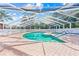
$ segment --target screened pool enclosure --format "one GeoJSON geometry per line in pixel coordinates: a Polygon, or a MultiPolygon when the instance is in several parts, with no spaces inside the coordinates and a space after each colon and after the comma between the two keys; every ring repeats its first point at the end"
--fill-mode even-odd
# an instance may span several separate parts
{"type": "Polygon", "coordinates": [[[67,30],[65,29],[70,30],[78,30],[79,26],[79,4],[77,3],[65,3],[67,4],[61,3],[0,3],[0,30],[1,32],[5,30],[9,30],[7,31],[9,32],[13,30],[20,30],[20,31],[24,29],[25,30],[30,30],[28,29],[33,30],[39,30],[37,29],[42,30],[50,30],[48,29],[53,30],[58,30],[56,31],[61,30],[61,31],[63,30],[67,30]]]}

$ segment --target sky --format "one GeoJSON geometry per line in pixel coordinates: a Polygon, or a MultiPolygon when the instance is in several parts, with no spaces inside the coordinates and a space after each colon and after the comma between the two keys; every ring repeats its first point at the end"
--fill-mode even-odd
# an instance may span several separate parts
{"type": "Polygon", "coordinates": [[[51,7],[55,8],[59,6],[63,6],[65,4],[61,3],[10,3],[12,4],[16,6],[16,7],[20,7],[29,6],[35,6],[33,7],[38,6],[39,8],[43,7],[43,9],[46,8],[50,8],[51,7]]]}

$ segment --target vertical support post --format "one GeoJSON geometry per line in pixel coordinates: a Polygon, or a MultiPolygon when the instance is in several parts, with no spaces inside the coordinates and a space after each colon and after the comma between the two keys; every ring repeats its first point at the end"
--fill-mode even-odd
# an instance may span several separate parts
{"type": "Polygon", "coordinates": [[[60,26],[59,24],[59,28],[60,30],[60,26]]]}
{"type": "Polygon", "coordinates": [[[63,23],[63,29],[65,29],[65,25],[63,23]]]}
{"type": "Polygon", "coordinates": [[[51,28],[49,24],[49,30],[51,28]]]}
{"type": "Polygon", "coordinates": [[[71,22],[69,27],[71,30],[72,26],[72,25],[71,22]]]}
{"type": "Polygon", "coordinates": [[[57,25],[56,28],[57,30],[57,25]]]}
{"type": "Polygon", "coordinates": [[[1,24],[3,24],[3,28],[2,28],[4,31],[4,23],[1,24]]]}

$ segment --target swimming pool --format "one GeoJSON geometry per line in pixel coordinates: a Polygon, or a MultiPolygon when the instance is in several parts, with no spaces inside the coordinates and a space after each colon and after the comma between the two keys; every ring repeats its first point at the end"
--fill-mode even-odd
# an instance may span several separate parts
{"type": "Polygon", "coordinates": [[[65,43],[63,40],[61,40],[58,38],[51,35],[44,34],[44,32],[31,32],[29,33],[25,33],[23,36],[24,38],[37,41],[44,42],[54,42],[65,43]]]}

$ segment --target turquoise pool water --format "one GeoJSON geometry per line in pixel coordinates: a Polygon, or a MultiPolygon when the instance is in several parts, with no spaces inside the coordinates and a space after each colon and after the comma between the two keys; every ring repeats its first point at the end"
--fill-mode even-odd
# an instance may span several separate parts
{"type": "Polygon", "coordinates": [[[61,40],[58,38],[51,35],[44,34],[43,32],[29,32],[31,33],[27,33],[23,35],[23,37],[28,39],[37,41],[46,42],[54,42],[65,43],[63,40],[61,40]]]}

